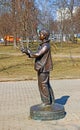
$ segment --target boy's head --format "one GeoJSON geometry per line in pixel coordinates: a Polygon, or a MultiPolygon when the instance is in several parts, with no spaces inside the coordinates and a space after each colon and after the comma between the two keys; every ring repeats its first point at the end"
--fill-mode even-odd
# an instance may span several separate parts
{"type": "Polygon", "coordinates": [[[50,33],[48,30],[44,29],[43,29],[39,32],[40,36],[39,35],[40,40],[44,41],[42,40],[48,40],[50,33]]]}

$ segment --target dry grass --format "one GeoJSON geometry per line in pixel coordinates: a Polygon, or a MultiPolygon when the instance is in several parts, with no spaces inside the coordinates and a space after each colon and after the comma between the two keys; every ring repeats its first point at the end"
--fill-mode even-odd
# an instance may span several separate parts
{"type": "MultiPolygon", "coordinates": [[[[0,45],[0,81],[9,80],[20,80],[35,79],[37,78],[36,73],[36,71],[34,69],[34,59],[29,59],[26,55],[21,53],[18,49],[14,49],[13,46],[4,46],[0,45]]],[[[71,57],[76,55],[80,56],[80,44],[63,44],[62,48],[60,44],[55,44],[55,46],[53,45],[52,49],[52,53],[54,68],[52,72],[51,73],[51,77],[52,79],[69,78],[80,78],[80,58],[73,57],[71,57]],[[66,54],[69,57],[65,57],[66,54]],[[61,57],[59,56],[62,55],[61,57]]]]}

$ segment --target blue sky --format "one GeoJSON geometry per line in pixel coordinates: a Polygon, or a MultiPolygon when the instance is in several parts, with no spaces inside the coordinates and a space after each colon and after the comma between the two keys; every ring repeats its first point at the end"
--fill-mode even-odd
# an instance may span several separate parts
{"type": "Polygon", "coordinates": [[[35,0],[35,1],[37,5],[38,9],[44,11],[44,9],[47,13],[48,11],[50,15],[55,18],[56,16],[56,7],[52,4],[54,3],[55,5],[56,0],[35,0]]]}
{"type": "MultiPolygon", "coordinates": [[[[47,13],[48,11],[50,15],[55,19],[56,19],[56,11],[58,7],[59,6],[54,4],[58,1],[60,3],[61,3],[61,6],[63,2],[61,1],[65,1],[63,0],[35,0],[36,3],[39,10],[42,10],[43,12],[47,10],[47,13]],[[44,8],[45,8],[45,9],[44,10],[44,8]]],[[[75,5],[74,3],[75,7],[76,5],[79,6],[80,6],[80,0],[74,0],[75,5]]],[[[67,6],[70,6],[71,2],[71,0],[67,0],[67,6]]]]}

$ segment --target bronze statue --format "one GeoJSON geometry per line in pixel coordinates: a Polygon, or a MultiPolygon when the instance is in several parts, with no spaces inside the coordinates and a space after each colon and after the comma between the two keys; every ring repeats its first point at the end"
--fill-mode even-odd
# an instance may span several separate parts
{"type": "Polygon", "coordinates": [[[39,46],[37,51],[36,52],[32,52],[30,49],[26,48],[27,49],[22,49],[22,52],[27,54],[30,58],[35,58],[35,63],[34,67],[37,72],[38,78],[38,84],[41,98],[42,102],[41,106],[43,106],[50,105],[54,103],[54,96],[53,91],[50,85],[49,78],[50,72],[53,68],[52,60],[51,55],[50,43],[49,36],[50,34],[48,30],[44,29],[42,29],[39,34],[40,34],[39,38],[42,42],[39,46]]]}
{"type": "Polygon", "coordinates": [[[49,36],[50,34],[48,30],[44,29],[42,29],[39,34],[39,39],[41,40],[41,44],[39,46],[37,51],[36,52],[32,52],[31,50],[27,48],[25,49],[21,49],[22,52],[27,54],[30,58],[35,58],[35,62],[34,67],[37,72],[38,78],[38,84],[41,98],[42,102],[41,104],[35,105],[30,108],[30,116],[32,119],[39,120],[56,120],[64,117],[65,115],[65,111],[64,106],[60,105],[61,104],[55,103],[55,101],[53,91],[50,85],[49,78],[50,72],[53,68],[52,60],[51,55],[50,43],[49,36]]]}

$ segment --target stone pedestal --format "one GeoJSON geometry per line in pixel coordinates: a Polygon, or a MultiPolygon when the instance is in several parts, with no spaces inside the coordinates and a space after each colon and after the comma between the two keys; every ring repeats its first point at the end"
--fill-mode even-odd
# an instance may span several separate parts
{"type": "Polygon", "coordinates": [[[30,117],[35,120],[57,120],[65,117],[65,111],[64,106],[60,104],[55,103],[49,106],[42,106],[38,104],[39,105],[35,105],[30,108],[30,117]]]}

